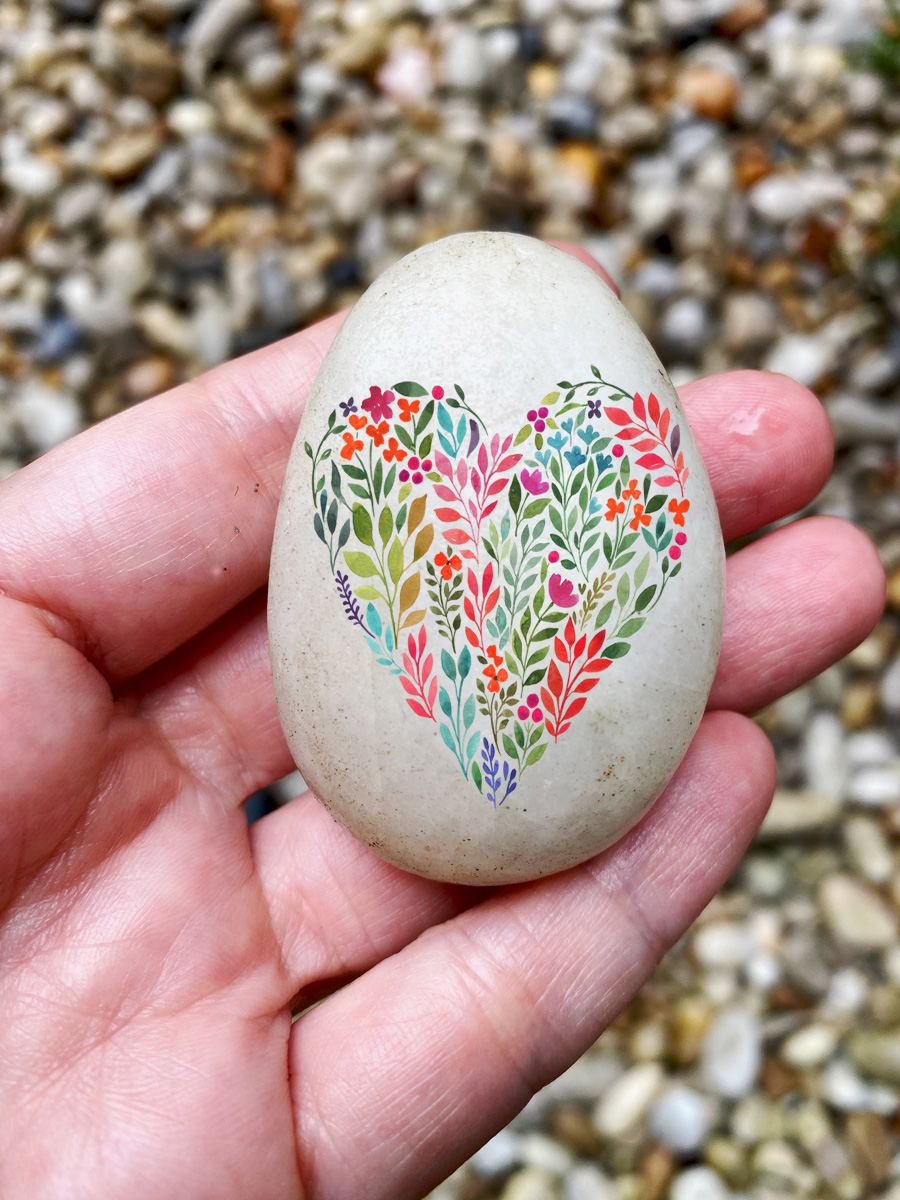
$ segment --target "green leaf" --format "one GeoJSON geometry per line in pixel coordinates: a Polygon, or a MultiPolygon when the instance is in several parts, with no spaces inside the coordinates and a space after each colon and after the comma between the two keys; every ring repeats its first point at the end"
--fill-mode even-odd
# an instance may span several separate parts
{"type": "Polygon", "coordinates": [[[384,599],[382,593],[372,586],[362,584],[357,586],[353,589],[356,596],[364,600],[375,601],[373,600],[384,599]]]}
{"type": "Polygon", "coordinates": [[[408,497],[412,490],[412,483],[406,482],[401,487],[398,493],[398,499],[402,504],[408,497]]]}
{"type": "Polygon", "coordinates": [[[468,729],[474,720],[476,715],[476,703],[474,694],[470,694],[463,706],[462,713],[462,721],[464,729],[468,729]]]}
{"type": "Polygon", "coordinates": [[[517,760],[517,753],[515,744],[512,738],[507,734],[503,732],[502,737],[503,744],[507,754],[512,760],[517,760]]]}
{"type": "Polygon", "coordinates": [[[652,514],[656,512],[662,507],[665,502],[665,495],[658,494],[652,497],[651,497],[646,506],[645,511],[648,514],[652,514]]]}
{"type": "Polygon", "coordinates": [[[354,483],[348,485],[351,492],[355,495],[367,501],[371,500],[370,494],[368,490],[364,485],[354,483]]]}
{"type": "Polygon", "coordinates": [[[309,442],[304,442],[304,448],[307,455],[311,460],[314,457],[313,450],[309,442]]]}
{"type": "Polygon", "coordinates": [[[616,591],[617,599],[620,607],[624,612],[630,593],[630,580],[627,574],[623,574],[619,578],[616,591]]]}
{"type": "Polygon", "coordinates": [[[364,470],[355,464],[349,463],[343,466],[343,470],[348,477],[357,481],[365,482],[366,478],[366,474],[364,470]]]}
{"type": "Polygon", "coordinates": [[[316,534],[324,544],[326,542],[324,528],[321,517],[318,511],[314,515],[314,529],[316,534]]]}
{"type": "Polygon", "coordinates": [[[409,452],[413,453],[415,449],[413,438],[403,425],[396,423],[393,427],[399,441],[409,452]]]}
{"type": "Polygon", "coordinates": [[[630,648],[629,643],[623,641],[617,642],[603,648],[602,652],[602,656],[606,658],[615,659],[623,657],[629,652],[630,648]]]}
{"type": "Polygon", "coordinates": [[[353,509],[352,516],[353,530],[358,540],[364,544],[374,548],[374,541],[371,515],[362,505],[356,504],[353,509]]]}
{"type": "Polygon", "coordinates": [[[439,691],[439,701],[441,709],[449,719],[452,715],[452,704],[449,694],[445,688],[441,687],[439,691]]]}
{"type": "Polygon", "coordinates": [[[539,515],[546,509],[550,502],[550,497],[546,497],[534,500],[524,509],[522,516],[522,520],[529,520],[539,515]]]}
{"type": "Polygon", "coordinates": [[[525,424],[519,431],[513,443],[514,447],[519,445],[530,437],[532,432],[532,428],[531,424],[525,424]]]}
{"type": "MultiPolygon", "coordinates": [[[[414,422],[416,438],[420,437],[422,433],[428,426],[434,414],[434,401],[430,399],[423,409],[418,419],[414,422]]],[[[420,452],[419,458],[424,458],[427,452],[420,452]]]]}
{"type": "Polygon", "coordinates": [[[380,498],[383,479],[383,460],[379,458],[374,469],[373,476],[373,487],[376,503],[380,498]]]}
{"type": "Polygon", "coordinates": [[[608,533],[604,533],[602,545],[604,556],[607,562],[611,561],[613,550],[613,545],[610,537],[608,533]]]}
{"type": "Polygon", "coordinates": [[[618,630],[618,636],[625,638],[633,637],[643,625],[646,619],[637,617],[629,620],[618,630]]]}
{"type": "Polygon", "coordinates": [[[611,565],[614,571],[618,571],[634,558],[635,552],[631,551],[623,554],[619,554],[616,559],[611,565]]]}
{"type": "Polygon", "coordinates": [[[394,530],[394,520],[390,510],[387,506],[382,509],[379,519],[378,529],[383,545],[387,545],[394,530]]]}
{"type": "Polygon", "coordinates": [[[337,551],[338,552],[342,549],[349,539],[351,528],[351,523],[349,519],[346,519],[342,526],[338,536],[337,551]]]}
{"type": "Polygon", "coordinates": [[[332,490],[339,499],[342,499],[341,488],[341,480],[340,473],[337,462],[333,460],[331,464],[331,484],[332,490]]]}
{"type": "Polygon", "coordinates": [[[635,570],[634,575],[634,586],[636,591],[640,588],[643,583],[649,568],[650,557],[647,553],[641,560],[635,570]]]}
{"type": "Polygon", "coordinates": [[[544,678],[545,672],[545,668],[540,668],[531,672],[524,681],[523,687],[529,687],[537,685],[544,678]]]}
{"type": "MultiPolygon", "coordinates": [[[[480,793],[482,790],[482,774],[478,763],[473,761],[471,764],[471,771],[472,779],[480,793]]],[[[480,737],[480,734],[476,734],[475,738],[480,737]]],[[[469,753],[474,753],[474,751],[469,751],[469,753]]]]}
{"type": "Polygon", "coordinates": [[[419,384],[411,381],[405,381],[392,385],[391,390],[407,398],[414,398],[428,395],[428,391],[419,384]]]}
{"type": "Polygon", "coordinates": [[[537,745],[531,750],[525,762],[525,767],[536,765],[540,760],[546,750],[548,743],[544,742],[537,745]]]}
{"type": "Polygon", "coordinates": [[[642,591],[638,596],[634,604],[635,611],[640,612],[650,603],[656,591],[656,584],[652,584],[642,591]]]}
{"type": "Polygon", "coordinates": [[[451,682],[455,682],[457,673],[456,668],[456,664],[452,656],[446,648],[443,648],[441,652],[441,663],[444,673],[451,682]]]}
{"type": "Polygon", "coordinates": [[[344,559],[347,566],[355,575],[362,577],[371,577],[378,575],[378,569],[376,565],[368,555],[364,553],[356,551],[345,551],[344,555],[344,559]]]}
{"type": "MultiPolygon", "coordinates": [[[[447,747],[455,754],[456,747],[452,732],[447,725],[441,723],[439,727],[442,739],[447,747]]],[[[447,716],[450,717],[450,712],[445,710],[447,716]]],[[[441,689],[442,694],[445,695],[444,689],[441,689]]],[[[443,709],[443,700],[441,704],[443,709]]]]}
{"type": "Polygon", "coordinates": [[[472,663],[471,653],[468,646],[464,646],[459,655],[457,664],[459,672],[460,679],[463,680],[467,677],[471,668],[471,661],[472,663]]]}
{"type": "Polygon", "coordinates": [[[423,460],[427,458],[431,449],[433,439],[433,435],[429,432],[422,440],[419,447],[419,457],[423,460]]]}
{"type": "Polygon", "coordinates": [[[405,503],[401,505],[401,506],[396,516],[395,523],[395,527],[398,534],[402,531],[407,515],[407,507],[405,503]]]}
{"type": "Polygon", "coordinates": [[[521,485],[518,476],[514,476],[510,484],[508,492],[508,497],[510,506],[513,512],[517,514],[521,503],[522,495],[521,485]]]}
{"type": "Polygon", "coordinates": [[[403,572],[403,549],[399,539],[395,537],[388,553],[387,563],[388,571],[392,580],[396,584],[399,580],[403,572]]]}
{"type": "Polygon", "coordinates": [[[669,579],[673,578],[680,572],[682,564],[681,562],[678,562],[669,575],[669,579]]]}
{"type": "Polygon", "coordinates": [[[598,612],[595,621],[595,628],[599,628],[605,625],[612,613],[615,601],[610,600],[602,606],[598,612]]]}

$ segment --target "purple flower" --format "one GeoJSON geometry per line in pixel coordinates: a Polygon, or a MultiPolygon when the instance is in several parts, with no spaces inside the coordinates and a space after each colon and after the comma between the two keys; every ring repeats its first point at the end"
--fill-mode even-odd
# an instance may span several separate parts
{"type": "Polygon", "coordinates": [[[588,410],[587,414],[589,418],[599,419],[602,415],[602,399],[598,398],[588,399],[588,410]]]}
{"type": "Polygon", "coordinates": [[[569,580],[564,580],[560,574],[551,575],[548,582],[548,591],[551,599],[558,608],[571,608],[578,604],[580,597],[574,590],[574,584],[569,580]]]}
{"type": "Polygon", "coordinates": [[[523,469],[520,474],[520,481],[525,490],[533,495],[538,496],[548,491],[550,486],[549,483],[542,481],[540,471],[537,469],[530,471],[523,469]]]}
{"type": "Polygon", "coordinates": [[[352,413],[357,412],[355,401],[353,397],[351,397],[345,402],[340,402],[340,406],[342,414],[345,419],[352,413]]]}
{"type": "Polygon", "coordinates": [[[362,402],[361,407],[370,414],[372,421],[376,424],[383,420],[390,420],[393,416],[391,406],[395,398],[393,392],[389,390],[385,391],[374,385],[370,387],[370,393],[367,399],[362,402]]]}

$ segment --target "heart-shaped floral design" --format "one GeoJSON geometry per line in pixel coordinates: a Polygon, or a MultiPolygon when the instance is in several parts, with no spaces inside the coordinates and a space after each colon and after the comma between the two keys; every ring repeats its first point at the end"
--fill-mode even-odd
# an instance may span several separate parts
{"type": "Polygon", "coordinates": [[[398,677],[411,712],[434,724],[464,773],[497,809],[514,791],[523,774],[568,730],[604,671],[624,656],[681,566],[689,501],[684,494],[689,474],[680,445],[680,428],[652,394],[647,399],[606,381],[595,366],[588,380],[562,383],[523,415],[523,425],[513,432],[491,434],[458,385],[450,391],[405,380],[386,389],[373,385],[359,405],[352,396],[330,413],[325,434],[315,447],[309,443],[315,532],[326,548],[343,609],[383,667],[398,677]]]}

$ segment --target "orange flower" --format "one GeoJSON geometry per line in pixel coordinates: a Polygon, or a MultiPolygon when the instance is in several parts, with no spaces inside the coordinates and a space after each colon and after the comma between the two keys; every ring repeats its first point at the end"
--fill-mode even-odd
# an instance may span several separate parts
{"type": "Polygon", "coordinates": [[[625,512],[625,504],[610,497],[607,501],[607,511],[605,515],[607,520],[611,521],[615,520],[617,515],[625,512]]]}
{"type": "Polygon", "coordinates": [[[347,460],[351,459],[356,451],[362,450],[364,443],[360,440],[354,440],[352,433],[348,431],[343,434],[343,440],[345,444],[341,452],[341,457],[347,460]]]}
{"type": "Polygon", "coordinates": [[[400,398],[398,402],[400,413],[400,419],[404,422],[409,422],[413,420],[413,414],[418,413],[420,405],[419,399],[411,402],[405,398],[400,398]]]}
{"type": "Polygon", "coordinates": [[[483,675],[487,677],[490,681],[486,687],[489,692],[496,693],[501,685],[508,677],[508,673],[503,666],[503,656],[497,653],[497,646],[493,644],[486,648],[486,656],[490,661],[488,665],[483,671],[483,675]]]}
{"type": "Polygon", "coordinates": [[[649,526],[651,519],[650,515],[644,512],[644,506],[641,504],[636,504],[634,508],[634,517],[629,523],[631,530],[638,530],[641,525],[645,526],[649,526]]]}
{"type": "Polygon", "coordinates": [[[393,460],[402,461],[406,456],[406,451],[399,447],[398,441],[395,437],[391,437],[388,442],[388,446],[383,452],[384,460],[389,462],[393,460]]]}
{"type": "Polygon", "coordinates": [[[462,563],[459,555],[454,555],[448,558],[443,552],[436,554],[434,561],[436,565],[440,568],[441,575],[445,580],[449,580],[453,574],[461,569],[462,563]]]}
{"type": "Polygon", "coordinates": [[[387,421],[383,421],[377,425],[369,425],[365,431],[373,440],[376,447],[382,446],[385,434],[388,432],[389,426],[387,421]]]}
{"type": "Polygon", "coordinates": [[[638,500],[640,496],[640,490],[638,489],[636,480],[633,479],[629,481],[628,488],[624,490],[622,494],[624,499],[638,500]]]}
{"type": "Polygon", "coordinates": [[[353,428],[357,430],[363,429],[366,425],[368,419],[363,413],[349,416],[349,421],[353,428]]]}
{"type": "Polygon", "coordinates": [[[673,514],[673,523],[683,527],[685,523],[684,514],[689,510],[690,504],[689,500],[685,499],[678,501],[671,499],[668,506],[668,511],[673,514]]]}

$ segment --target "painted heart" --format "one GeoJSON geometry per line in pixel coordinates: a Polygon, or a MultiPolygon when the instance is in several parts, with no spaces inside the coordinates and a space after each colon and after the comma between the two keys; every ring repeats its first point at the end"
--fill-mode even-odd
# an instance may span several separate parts
{"type": "Polygon", "coordinates": [[[689,474],[680,445],[680,428],[652,394],[646,398],[610,383],[592,366],[590,379],[575,383],[564,381],[527,412],[518,431],[492,434],[458,385],[450,391],[405,380],[385,390],[374,384],[359,405],[352,396],[333,411],[319,445],[304,444],[311,462],[315,533],[324,544],[344,611],[384,668],[397,676],[411,712],[433,723],[462,771],[497,809],[514,792],[525,771],[568,731],[603,672],[622,659],[681,567],[689,502],[684,493],[689,474]]]}

